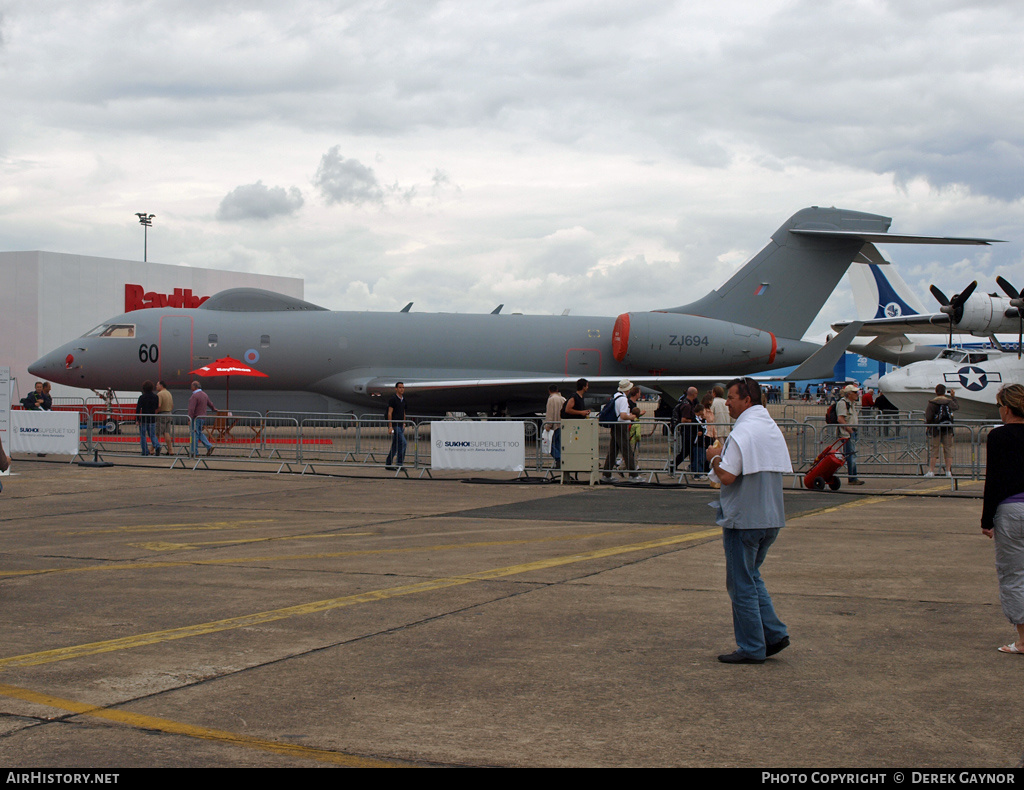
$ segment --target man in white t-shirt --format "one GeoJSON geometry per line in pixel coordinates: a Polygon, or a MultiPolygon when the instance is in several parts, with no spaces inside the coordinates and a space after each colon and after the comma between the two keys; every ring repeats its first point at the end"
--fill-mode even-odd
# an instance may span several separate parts
{"type": "Polygon", "coordinates": [[[712,470],[709,477],[722,485],[717,522],[721,526],[726,560],[726,583],[731,602],[737,650],[717,657],[725,664],[762,664],[766,658],[782,651],[790,644],[788,630],[776,614],[773,603],[760,574],[760,568],[785,522],[782,476],[793,472],[785,438],[761,402],[761,389],[752,378],[740,378],[729,383],[727,403],[735,423],[723,449],[708,447],[706,454],[712,470]]]}
{"type": "Polygon", "coordinates": [[[620,453],[623,458],[623,475],[628,479],[633,479],[635,466],[632,449],[629,442],[629,428],[632,422],[636,417],[631,413],[627,393],[634,388],[633,382],[624,379],[619,382],[618,390],[614,396],[614,412],[616,416],[616,424],[612,425],[608,452],[604,466],[606,480],[611,480],[611,473],[614,469],[617,457],[620,453]]]}

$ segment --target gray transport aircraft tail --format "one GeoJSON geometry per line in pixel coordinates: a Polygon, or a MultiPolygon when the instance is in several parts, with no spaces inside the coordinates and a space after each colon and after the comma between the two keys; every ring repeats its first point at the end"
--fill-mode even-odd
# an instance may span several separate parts
{"type": "Polygon", "coordinates": [[[863,249],[867,260],[880,261],[872,243],[957,244],[988,244],[988,239],[921,236],[888,234],[891,217],[835,208],[810,207],[797,212],[776,231],[767,245],[722,286],[695,302],[665,311],[701,316],[758,327],[780,337],[797,338],[802,337],[851,264],[862,259],[863,249]]]}

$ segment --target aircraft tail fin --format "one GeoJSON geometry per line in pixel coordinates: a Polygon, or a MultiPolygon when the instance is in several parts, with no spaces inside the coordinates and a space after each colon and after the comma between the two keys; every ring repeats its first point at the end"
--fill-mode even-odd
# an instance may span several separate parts
{"type": "Polygon", "coordinates": [[[772,236],[770,242],[722,286],[696,302],[663,311],[689,314],[722,320],[770,332],[779,337],[797,339],[802,337],[854,260],[882,260],[872,243],[957,244],[989,244],[991,239],[916,236],[887,233],[892,219],[883,216],[841,209],[810,207],[793,214],[772,236]]]}
{"type": "Polygon", "coordinates": [[[927,312],[920,300],[903,280],[893,266],[889,266],[884,270],[875,263],[864,266],[852,266],[847,275],[853,293],[858,319],[865,320],[921,314],[927,312]]]}
{"type": "Polygon", "coordinates": [[[698,301],[667,311],[698,315],[750,326],[787,338],[801,338],[867,241],[853,232],[875,235],[886,233],[891,223],[888,217],[841,209],[812,207],[801,210],[788,219],[772,236],[768,244],[723,285],[698,301]],[[805,235],[795,232],[800,230],[825,231],[820,235],[805,235]]]}

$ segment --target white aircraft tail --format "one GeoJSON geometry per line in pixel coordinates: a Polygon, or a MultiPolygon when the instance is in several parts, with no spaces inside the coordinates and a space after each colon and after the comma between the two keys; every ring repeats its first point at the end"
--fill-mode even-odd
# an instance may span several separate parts
{"type": "Polygon", "coordinates": [[[892,265],[883,268],[876,264],[851,266],[847,274],[853,292],[858,320],[866,320],[922,314],[928,312],[920,300],[903,280],[892,265]]]}

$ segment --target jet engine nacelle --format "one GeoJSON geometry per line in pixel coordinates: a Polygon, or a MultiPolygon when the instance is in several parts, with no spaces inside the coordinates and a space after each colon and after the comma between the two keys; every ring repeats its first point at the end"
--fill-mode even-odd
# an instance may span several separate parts
{"type": "Polygon", "coordinates": [[[776,337],[771,333],[740,324],[671,312],[638,312],[619,314],[614,325],[612,339],[612,353],[616,361],[642,370],[684,374],[698,364],[735,365],[741,372],[744,364],[753,362],[773,364],[778,347],[776,337]]]}

